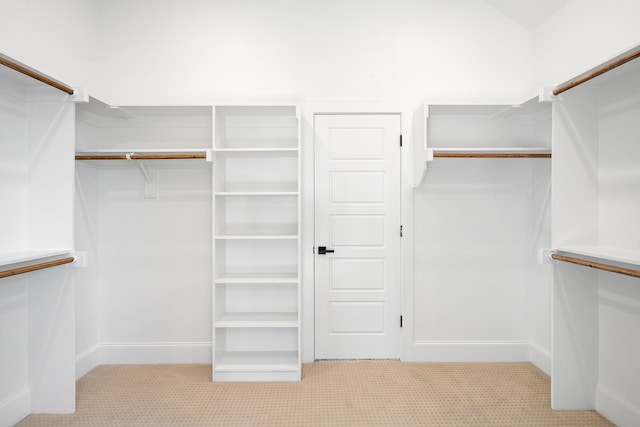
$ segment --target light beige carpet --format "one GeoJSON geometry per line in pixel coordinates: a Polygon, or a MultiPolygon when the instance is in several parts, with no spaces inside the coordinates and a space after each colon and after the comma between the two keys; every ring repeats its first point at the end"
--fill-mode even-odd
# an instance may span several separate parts
{"type": "Polygon", "coordinates": [[[529,363],[403,363],[396,361],[328,361],[304,365],[303,380],[297,383],[212,383],[210,365],[175,365],[99,366],[77,382],[77,413],[69,415],[30,415],[17,426],[376,426],[608,426],[613,425],[595,411],[551,411],[550,406],[550,382],[548,376],[529,363]]]}

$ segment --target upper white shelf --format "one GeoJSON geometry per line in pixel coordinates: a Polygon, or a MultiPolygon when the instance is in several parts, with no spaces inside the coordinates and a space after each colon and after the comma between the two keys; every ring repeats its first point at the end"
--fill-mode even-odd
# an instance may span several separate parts
{"type": "Polygon", "coordinates": [[[48,258],[55,257],[63,255],[67,255],[71,253],[71,249],[34,249],[32,250],[25,250],[0,253],[0,266],[16,264],[27,262],[44,260],[48,258]]]}
{"type": "Polygon", "coordinates": [[[567,255],[573,255],[579,257],[588,257],[603,262],[611,262],[627,264],[640,267],[640,251],[636,251],[604,246],[559,246],[554,249],[555,252],[567,255]]]}
{"type": "Polygon", "coordinates": [[[496,147],[494,148],[433,148],[433,158],[551,158],[551,150],[547,148],[530,147],[530,148],[511,147],[503,148],[496,147]]]}
{"type": "Polygon", "coordinates": [[[182,159],[204,159],[208,161],[212,160],[211,149],[118,149],[102,149],[98,150],[76,151],[76,160],[159,160],[182,159]]]}
{"type": "Polygon", "coordinates": [[[429,162],[437,158],[551,158],[551,108],[549,103],[542,103],[535,97],[523,103],[515,105],[423,105],[415,111],[413,119],[413,130],[412,134],[414,167],[413,186],[418,188],[424,179],[429,162]]]}

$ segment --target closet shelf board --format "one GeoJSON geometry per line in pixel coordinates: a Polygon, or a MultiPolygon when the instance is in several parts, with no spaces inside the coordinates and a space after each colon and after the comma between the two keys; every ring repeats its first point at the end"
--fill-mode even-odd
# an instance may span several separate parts
{"type": "Polygon", "coordinates": [[[298,156],[299,148],[214,148],[214,154],[226,156],[259,156],[263,157],[274,156],[298,156]]]}
{"type": "Polygon", "coordinates": [[[636,267],[640,267],[640,251],[628,250],[619,248],[603,246],[559,246],[553,250],[564,255],[572,255],[578,257],[588,257],[604,263],[610,262],[628,264],[636,267]]]}
{"type": "Polygon", "coordinates": [[[294,328],[298,326],[298,313],[237,313],[224,313],[215,324],[215,328],[294,328]]]}
{"type": "Polygon", "coordinates": [[[298,239],[298,235],[216,235],[215,238],[217,240],[294,240],[298,239]]]}
{"type": "Polygon", "coordinates": [[[247,191],[245,192],[216,192],[214,195],[222,197],[249,196],[298,196],[299,194],[298,192],[282,191],[283,192],[275,191],[247,191]]]}
{"type": "Polygon", "coordinates": [[[71,254],[71,249],[34,249],[32,250],[26,250],[7,252],[0,252],[0,266],[22,263],[25,262],[38,261],[53,257],[71,254]]]}
{"type": "Polygon", "coordinates": [[[281,274],[277,275],[271,274],[231,274],[222,276],[216,279],[214,283],[223,284],[298,284],[298,275],[294,273],[295,274],[281,274]]]}
{"type": "Polygon", "coordinates": [[[275,351],[271,352],[236,352],[230,351],[220,353],[218,362],[215,367],[215,371],[254,371],[258,372],[265,371],[282,371],[286,372],[291,371],[298,372],[298,352],[275,351]]]}
{"type": "Polygon", "coordinates": [[[551,158],[551,150],[547,148],[464,148],[460,147],[452,148],[442,148],[433,148],[433,153],[435,158],[442,157],[465,157],[508,158],[551,158]]]}

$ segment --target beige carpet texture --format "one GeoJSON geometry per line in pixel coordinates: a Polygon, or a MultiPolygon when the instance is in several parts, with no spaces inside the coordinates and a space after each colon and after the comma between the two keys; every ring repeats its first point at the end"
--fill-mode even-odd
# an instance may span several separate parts
{"type": "Polygon", "coordinates": [[[322,361],[304,365],[302,382],[275,383],[271,382],[233,383],[211,382],[211,365],[171,365],[99,366],[77,381],[77,412],[69,415],[30,415],[16,426],[352,426],[613,426],[596,411],[553,411],[550,407],[550,381],[548,376],[530,363],[407,363],[386,361],[322,361]]]}

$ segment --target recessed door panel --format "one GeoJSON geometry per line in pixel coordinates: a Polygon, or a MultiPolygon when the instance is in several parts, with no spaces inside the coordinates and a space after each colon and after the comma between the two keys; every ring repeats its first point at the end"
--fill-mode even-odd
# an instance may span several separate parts
{"type": "Polygon", "coordinates": [[[331,329],[331,334],[369,334],[373,333],[380,334],[384,334],[384,302],[333,302],[330,307],[331,329]]]}
{"type": "Polygon", "coordinates": [[[344,172],[334,172],[330,174],[331,186],[331,194],[330,199],[332,203],[384,203],[384,190],[385,178],[383,172],[368,172],[346,171],[344,172]]]}
{"type": "Polygon", "coordinates": [[[330,260],[330,290],[335,291],[366,290],[373,291],[380,291],[384,289],[384,282],[385,272],[384,259],[376,259],[366,258],[362,259],[352,258],[334,258],[330,260]]]}

